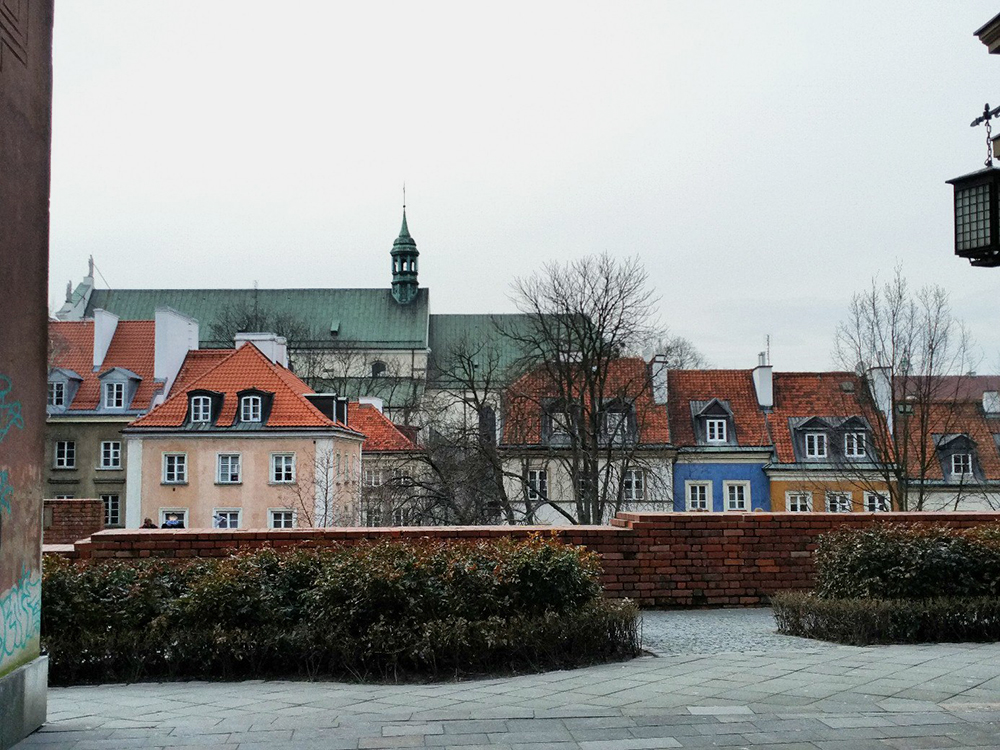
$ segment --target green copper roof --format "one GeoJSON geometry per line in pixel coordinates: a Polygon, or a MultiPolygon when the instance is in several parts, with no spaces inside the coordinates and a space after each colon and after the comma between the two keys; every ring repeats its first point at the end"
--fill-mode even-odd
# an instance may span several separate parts
{"type": "Polygon", "coordinates": [[[401,305],[394,300],[390,289],[186,289],[164,290],[131,289],[127,290],[94,290],[85,313],[89,317],[97,307],[118,315],[122,320],[151,320],[157,307],[168,306],[199,321],[202,345],[212,347],[232,346],[232,341],[214,341],[211,334],[212,323],[225,311],[256,304],[262,309],[292,317],[308,330],[307,339],[298,343],[318,348],[351,348],[422,349],[427,347],[428,313],[428,290],[420,289],[412,303],[401,305]]]}
{"type": "Polygon", "coordinates": [[[418,254],[416,248],[416,243],[409,233],[408,228],[405,210],[404,208],[401,228],[399,236],[394,240],[393,245],[394,253],[399,249],[405,248],[409,253],[418,254]]]}
{"type": "Polygon", "coordinates": [[[484,378],[490,369],[494,370],[492,378],[505,374],[518,363],[522,355],[517,343],[502,334],[502,330],[516,330],[519,326],[528,326],[529,316],[517,314],[490,315],[486,314],[431,314],[429,332],[430,360],[430,378],[440,386],[447,386],[451,379],[449,370],[453,367],[449,363],[457,352],[468,352],[472,354],[478,370],[482,370],[484,378]]]}

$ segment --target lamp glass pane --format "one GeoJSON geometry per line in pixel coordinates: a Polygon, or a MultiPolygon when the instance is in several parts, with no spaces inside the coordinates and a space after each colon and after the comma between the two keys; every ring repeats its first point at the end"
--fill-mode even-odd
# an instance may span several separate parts
{"type": "Polygon", "coordinates": [[[990,245],[990,184],[984,184],[957,191],[955,197],[956,247],[957,251],[970,250],[990,245]]]}

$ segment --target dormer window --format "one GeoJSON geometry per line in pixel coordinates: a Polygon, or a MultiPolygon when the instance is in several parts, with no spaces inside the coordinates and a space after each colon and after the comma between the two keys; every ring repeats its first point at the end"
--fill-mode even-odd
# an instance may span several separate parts
{"type": "Polygon", "coordinates": [[[199,396],[192,397],[191,402],[191,422],[198,423],[211,422],[212,401],[209,396],[199,396]]]}
{"type": "Polygon", "coordinates": [[[61,382],[50,382],[48,383],[47,406],[62,408],[66,406],[66,392],[65,383],[61,382]]]}
{"type": "Polygon", "coordinates": [[[544,440],[553,445],[568,445],[576,428],[574,416],[570,409],[566,408],[563,402],[557,400],[548,404],[544,409],[542,423],[544,440]]]}
{"type": "Polygon", "coordinates": [[[603,441],[621,444],[634,441],[637,431],[632,404],[620,399],[615,399],[605,404],[598,416],[599,422],[600,437],[603,441]]]}
{"type": "Polygon", "coordinates": [[[262,422],[262,398],[258,395],[246,395],[241,398],[240,405],[240,419],[244,422],[262,422]]]}
{"type": "Polygon", "coordinates": [[[727,424],[725,419],[708,419],[706,422],[706,441],[710,443],[725,443],[727,440],[727,424]]]}
{"type": "Polygon", "coordinates": [[[847,458],[862,458],[866,457],[865,432],[847,432],[844,436],[844,456],[847,458]]]}
{"type": "Polygon", "coordinates": [[[805,453],[807,458],[827,458],[827,434],[818,432],[810,432],[805,434],[805,453]]]}
{"type": "Polygon", "coordinates": [[[105,409],[120,409],[125,408],[125,383],[119,382],[110,382],[103,385],[104,400],[103,403],[105,409]]]}
{"type": "Polygon", "coordinates": [[[964,476],[972,476],[972,455],[969,453],[956,453],[951,456],[951,463],[952,473],[956,478],[964,476]]]}
{"type": "Polygon", "coordinates": [[[384,362],[380,361],[376,361],[371,364],[371,377],[380,377],[385,376],[387,370],[387,366],[384,362]]]}

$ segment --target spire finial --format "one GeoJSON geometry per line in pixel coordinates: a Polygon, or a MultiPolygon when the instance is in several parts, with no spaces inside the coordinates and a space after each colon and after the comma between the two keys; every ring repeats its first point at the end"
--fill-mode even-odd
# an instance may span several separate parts
{"type": "Polygon", "coordinates": [[[405,182],[404,180],[402,189],[403,195],[403,209],[405,215],[406,201],[406,193],[405,182]]]}

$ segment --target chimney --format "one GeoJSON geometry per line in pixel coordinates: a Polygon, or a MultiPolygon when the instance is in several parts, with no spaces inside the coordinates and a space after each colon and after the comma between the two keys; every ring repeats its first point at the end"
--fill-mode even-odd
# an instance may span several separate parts
{"type": "Polygon", "coordinates": [[[379,413],[384,413],[384,402],[382,398],[376,397],[359,397],[359,404],[369,404],[373,406],[377,409],[379,413]]]}
{"type": "Polygon", "coordinates": [[[985,391],[983,394],[983,409],[986,414],[991,415],[1000,414],[1000,392],[996,391],[985,391]]]}
{"type": "Polygon", "coordinates": [[[870,390],[875,403],[885,419],[889,433],[893,435],[894,425],[894,416],[892,407],[893,401],[893,387],[890,369],[876,367],[868,370],[868,378],[870,390]]]}
{"type": "Polygon", "coordinates": [[[94,309],[93,369],[96,373],[100,369],[114,336],[119,321],[119,317],[102,309],[94,309]]]}
{"type": "Polygon", "coordinates": [[[345,426],[349,426],[348,421],[348,405],[349,399],[346,397],[341,397],[336,397],[335,406],[336,421],[340,422],[345,426]]]}
{"type": "Polygon", "coordinates": [[[240,332],[235,335],[235,348],[239,350],[245,343],[253,343],[270,361],[288,369],[287,342],[285,338],[274,333],[252,332],[240,332]]]}
{"type": "Polygon", "coordinates": [[[752,377],[756,395],[759,406],[763,409],[768,410],[772,409],[774,404],[773,393],[773,374],[772,367],[768,360],[766,352],[760,352],[758,356],[758,365],[752,370],[752,377]]]}
{"type": "Polygon", "coordinates": [[[650,362],[651,375],[654,403],[664,405],[668,403],[668,381],[669,369],[667,359],[664,355],[654,355],[650,362]]]}
{"type": "Polygon", "coordinates": [[[335,393],[314,393],[310,394],[305,394],[305,398],[325,416],[329,419],[336,420],[335,412],[335,408],[337,397],[335,393]]]}
{"type": "Polygon", "coordinates": [[[157,307],[154,314],[154,378],[165,382],[163,393],[168,394],[188,352],[199,347],[199,326],[196,320],[168,307],[157,307]]]}

